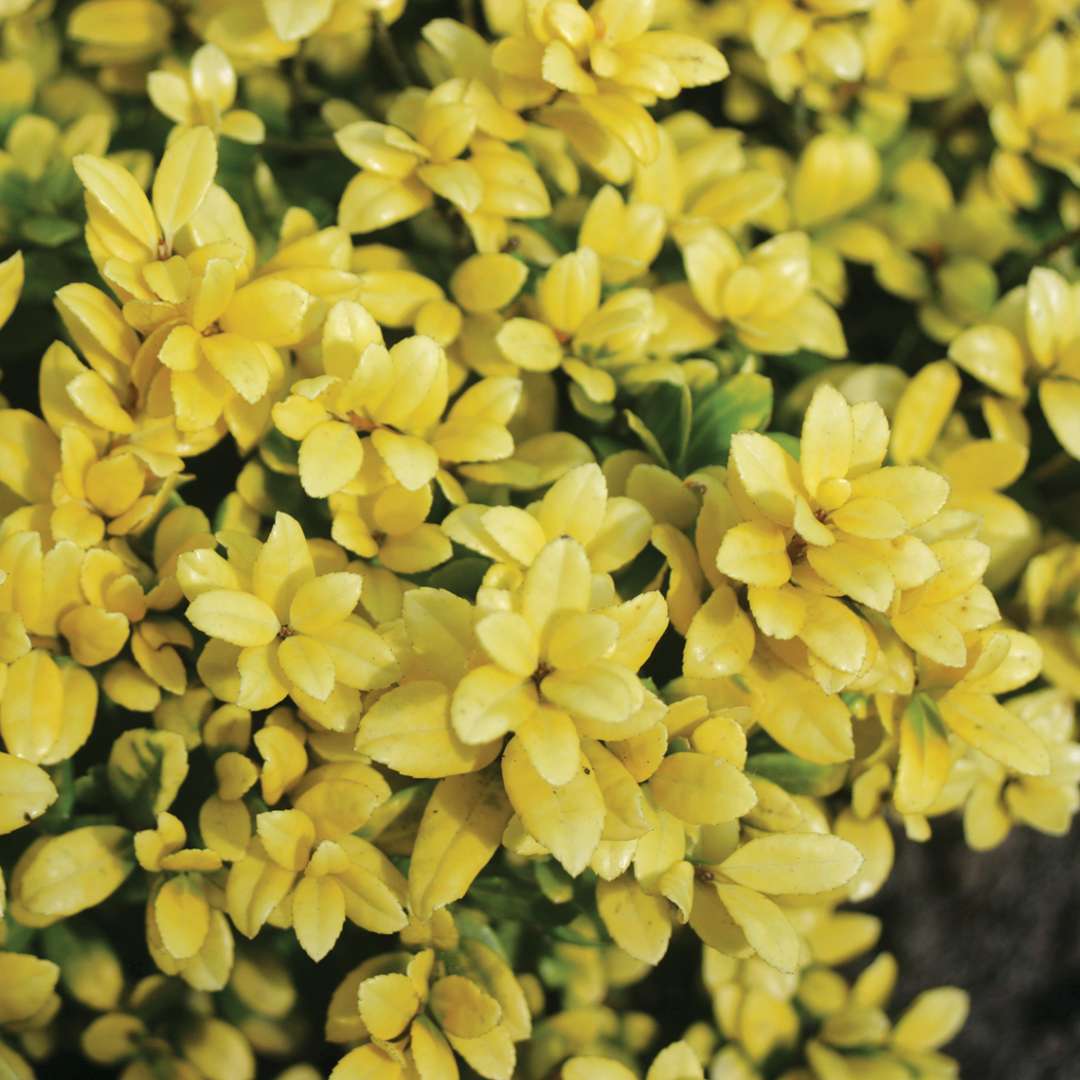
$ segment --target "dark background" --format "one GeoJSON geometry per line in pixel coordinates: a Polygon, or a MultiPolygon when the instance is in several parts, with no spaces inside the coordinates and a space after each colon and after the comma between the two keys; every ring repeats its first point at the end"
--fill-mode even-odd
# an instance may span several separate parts
{"type": "Polygon", "coordinates": [[[881,894],[867,906],[886,922],[882,942],[900,961],[901,977],[894,1001],[903,1006],[921,990],[947,982],[965,988],[973,997],[969,1022],[947,1050],[958,1059],[966,1080],[1076,1080],[1080,1069],[1080,827],[1064,838],[1050,837],[1018,828],[998,850],[976,854],[965,847],[958,822],[934,823],[935,838],[923,846],[898,837],[896,867],[881,894]]]}

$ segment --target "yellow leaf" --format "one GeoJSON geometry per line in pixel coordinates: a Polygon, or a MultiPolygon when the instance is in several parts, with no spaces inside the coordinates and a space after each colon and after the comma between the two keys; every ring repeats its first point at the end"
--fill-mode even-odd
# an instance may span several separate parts
{"type": "Polygon", "coordinates": [[[186,610],[187,619],[198,629],[209,636],[243,647],[267,645],[277,637],[280,625],[273,609],[256,595],[235,590],[216,589],[199,593],[186,610]]]}
{"type": "Polygon", "coordinates": [[[881,163],[873,144],[861,135],[830,132],[817,135],[808,142],[803,150],[793,182],[791,194],[796,220],[801,227],[811,227],[845,215],[873,194],[881,178],[881,163]]]}
{"type": "Polygon", "coordinates": [[[935,705],[924,695],[916,693],[900,718],[900,745],[894,797],[897,809],[904,814],[922,813],[934,802],[946,783],[952,763],[952,756],[945,728],[935,705]]]}
{"type": "Polygon", "coordinates": [[[374,1037],[386,1040],[396,1038],[410,1023],[420,1007],[420,998],[410,978],[402,974],[392,973],[369,978],[360,985],[358,997],[360,1015],[368,1029],[374,1037]]]}
{"type": "Polygon", "coordinates": [[[360,172],[350,180],[343,193],[338,207],[338,225],[352,233],[365,233],[384,228],[414,216],[434,203],[433,193],[417,179],[410,177],[401,180],[368,172],[360,172]]]}
{"type": "Polygon", "coordinates": [[[475,632],[478,640],[492,661],[507,671],[523,679],[531,676],[537,667],[539,643],[537,636],[528,621],[521,615],[515,612],[494,612],[481,619],[475,626],[475,632]]]}
{"type": "Polygon", "coordinates": [[[85,154],[74,156],[72,166],[87,192],[129,236],[146,249],[145,258],[155,258],[160,237],[157,220],[144,192],[133,176],[119,164],[108,159],[85,154]]]}
{"type": "Polygon", "coordinates": [[[635,1080],[636,1074],[626,1066],[615,1060],[592,1056],[575,1056],[563,1064],[561,1073],[563,1080],[635,1080]]]}
{"type": "Polygon", "coordinates": [[[779,970],[788,973],[794,972],[798,964],[800,948],[799,938],[781,909],[772,901],[752,889],[738,885],[716,884],[716,892],[731,916],[743,931],[749,943],[763,960],[779,970]]]}
{"type": "Polygon", "coordinates": [[[749,840],[720,864],[722,872],[737,884],[769,894],[813,894],[839,887],[851,879],[861,866],[862,857],[853,845],[834,836],[807,833],[771,835],[749,840]]]}
{"type": "Polygon", "coordinates": [[[526,574],[521,593],[521,611],[536,630],[540,631],[556,611],[587,611],[591,581],[591,569],[585,549],[577,542],[569,538],[561,538],[547,544],[538,555],[526,574]]]}
{"type": "Polygon", "coordinates": [[[269,535],[256,556],[252,572],[254,594],[270,605],[280,624],[287,624],[292,601],[299,589],[315,577],[314,564],[302,529],[296,519],[285,513],[278,512],[269,535]]]}
{"type": "Polygon", "coordinates": [[[753,697],[754,716],[763,728],[783,747],[815,764],[832,764],[850,760],[854,753],[851,715],[838,695],[829,695],[815,682],[790,669],[773,666],[749,669],[746,675],[753,697]]]}
{"type": "Polygon", "coordinates": [[[60,468],[59,442],[46,423],[38,417],[24,410],[5,408],[0,411],[0,481],[26,502],[50,502],[52,483],[60,468]]]}
{"type": "Polygon", "coordinates": [[[556,786],[569,782],[580,769],[581,751],[581,741],[577,727],[569,715],[561,710],[545,706],[533,709],[525,721],[517,725],[516,734],[523,744],[534,767],[546,781],[556,786]]]}
{"type": "Polygon", "coordinates": [[[59,796],[50,776],[42,768],[6,753],[0,753],[0,834],[9,833],[40,817],[59,796]]]}
{"type": "Polygon", "coordinates": [[[526,371],[539,372],[554,371],[564,360],[564,350],[554,332],[545,324],[532,319],[517,317],[505,320],[494,340],[502,355],[513,364],[526,371]]]}
{"type": "Polygon", "coordinates": [[[746,813],[756,804],[757,796],[752,785],[742,773],[727,762],[704,754],[685,752],[670,755],[664,759],[650,781],[650,790],[659,806],[688,824],[709,825],[732,820],[746,813]]]}
{"type": "Polygon", "coordinates": [[[939,703],[942,717],[949,728],[972,746],[1010,768],[1022,773],[1035,776],[1047,775],[1050,762],[1046,745],[1040,736],[1022,719],[999,703],[992,695],[985,693],[970,693],[954,690],[943,697],[939,703]]]}
{"type": "Polygon", "coordinates": [[[308,761],[302,736],[283,726],[265,726],[253,735],[253,743],[264,761],[260,774],[260,781],[263,799],[269,806],[273,806],[306,772],[308,761]]]}
{"type": "Polygon", "coordinates": [[[335,687],[335,668],[330,652],[318,639],[304,634],[294,634],[281,641],[277,648],[276,659],[284,674],[294,687],[318,701],[326,701],[335,687]]]}
{"type": "Polygon", "coordinates": [[[204,843],[224,859],[234,861],[244,856],[251,833],[251,815],[242,799],[226,800],[215,794],[203,803],[199,813],[199,827],[204,843]]]}
{"type": "Polygon", "coordinates": [[[168,878],[154,896],[154,917],[165,948],[176,960],[186,960],[198,953],[206,938],[210,925],[210,909],[205,896],[201,878],[196,875],[179,875],[168,878]]]}
{"type": "Polygon", "coordinates": [[[399,434],[386,428],[380,428],[371,433],[370,440],[386,467],[401,486],[410,491],[418,491],[430,482],[436,475],[439,465],[438,455],[433,447],[421,437],[399,434]]]}
{"type": "Polygon", "coordinates": [[[599,742],[590,739],[584,741],[581,747],[593,771],[605,805],[603,840],[620,841],[633,840],[650,832],[651,823],[644,794],[635,779],[615,753],[599,742]]]}
{"type": "Polygon", "coordinates": [[[682,1040],[670,1044],[658,1053],[646,1075],[646,1080],[703,1080],[704,1072],[697,1055],[688,1042],[682,1040]]]}
{"type": "Polygon", "coordinates": [[[291,791],[293,807],[308,816],[314,824],[316,837],[320,840],[334,840],[354,832],[365,825],[374,811],[390,797],[389,785],[377,770],[360,762],[331,762],[307,771],[291,791]]]}
{"type": "Polygon", "coordinates": [[[416,837],[410,862],[408,879],[411,911],[417,919],[428,919],[434,911],[464,896],[472,882],[499,847],[504,829],[512,812],[503,790],[500,776],[492,770],[443,779],[436,787],[425,809],[416,837]]]}
{"type": "Polygon", "coordinates": [[[778,588],[787,583],[791,575],[791,561],[787,554],[787,544],[783,531],[768,522],[744,522],[726,531],[716,556],[716,565],[720,572],[738,581],[757,587],[778,588]]]}
{"type": "Polygon", "coordinates": [[[544,698],[566,711],[574,719],[580,734],[597,739],[621,739],[637,734],[650,724],[648,711],[642,709],[645,699],[642,684],[635,674],[619,664],[606,661],[598,661],[579,668],[555,671],[541,682],[541,692],[544,698]]]}
{"type": "Polygon", "coordinates": [[[53,993],[60,974],[60,968],[53,962],[27,954],[3,951],[0,955],[0,1024],[15,1024],[29,1019],[42,1008],[53,993]]]}
{"type": "Polygon", "coordinates": [[[267,277],[257,279],[238,289],[220,319],[221,330],[276,348],[295,345],[314,328],[309,324],[313,313],[314,296],[300,285],[282,278],[267,277]]]}
{"type": "Polygon", "coordinates": [[[103,902],[122,884],[134,866],[131,847],[131,832],[118,826],[96,825],[83,827],[37,841],[23,853],[12,872],[11,889],[12,911],[20,921],[32,926],[45,926],[103,902]]]}
{"type": "Polygon", "coordinates": [[[450,975],[439,979],[432,985],[428,1004],[433,1015],[447,1035],[470,1039],[479,1038],[491,1031],[501,1019],[502,1011],[497,1001],[468,978],[457,975],[450,975]]]}
{"type": "Polygon", "coordinates": [[[546,272],[538,285],[536,295],[543,320],[558,333],[574,334],[585,319],[599,307],[602,283],[598,256],[590,248],[581,248],[560,257],[546,272]]]}
{"type": "Polygon", "coordinates": [[[356,431],[351,425],[335,420],[325,420],[315,425],[304,437],[300,448],[298,460],[301,484],[306,494],[313,498],[321,498],[338,492],[354,479],[364,463],[364,446],[356,431]]]}
{"type": "Polygon", "coordinates": [[[796,493],[797,462],[773,440],[757,432],[738,432],[731,438],[731,460],[743,489],[756,506],[770,519],[780,525],[790,525],[793,519],[796,493]]]}
{"type": "Polygon", "coordinates": [[[897,1022],[892,1033],[892,1043],[908,1051],[923,1052],[936,1050],[954,1037],[965,1023],[969,1012],[969,998],[967,992],[954,987],[939,987],[920,994],[897,1022]]]}
{"type": "Polygon", "coordinates": [[[375,933],[394,933],[402,929],[409,921],[404,909],[407,886],[405,879],[387,857],[373,845],[356,836],[343,836],[337,841],[345,851],[349,864],[346,870],[335,876],[345,893],[347,917],[356,924],[375,933]]]}
{"type": "Polygon", "coordinates": [[[425,1016],[419,1016],[413,1022],[410,1029],[410,1052],[421,1080],[459,1080],[459,1071],[456,1059],[446,1039],[432,1021],[425,1016]]]}
{"type": "Polygon", "coordinates": [[[602,835],[605,812],[603,797],[595,776],[584,768],[567,785],[553,787],[536,772],[521,741],[514,737],[505,749],[502,760],[502,774],[507,795],[526,829],[536,841],[545,846],[572,876],[577,876],[585,869],[602,835]]]}
{"type": "Polygon", "coordinates": [[[201,126],[191,129],[172,142],[164,154],[156,172],[152,193],[153,208],[164,233],[166,241],[170,245],[175,234],[194,216],[213,181],[217,168],[217,149],[215,137],[209,128],[201,126]]]}
{"type": "Polygon", "coordinates": [[[632,876],[625,874],[613,881],[598,881],[596,888],[597,908],[605,927],[618,946],[630,955],[647,964],[657,964],[665,956],[672,929],[670,907],[665,899],[644,892],[632,876]]]}
{"type": "Polygon", "coordinates": [[[447,1032],[448,1040],[456,1052],[481,1076],[494,1080],[512,1080],[516,1058],[516,1054],[514,1044],[504,1025],[499,1024],[479,1038],[468,1038],[454,1035],[447,1032]]]}
{"type": "Polygon", "coordinates": [[[496,311],[510,303],[521,289],[528,276],[528,268],[522,260],[506,253],[472,255],[457,266],[450,280],[450,290],[455,299],[465,310],[473,313],[496,311]]]}
{"type": "Polygon", "coordinates": [[[449,694],[441,682],[417,681],[396,688],[381,696],[361,718],[356,740],[357,749],[407,777],[432,778],[471,772],[484,767],[498,755],[501,743],[497,740],[471,745],[462,742],[451,726],[449,694]]]}
{"type": "Polygon", "coordinates": [[[828,383],[822,383],[815,392],[806,411],[800,441],[801,454],[800,467],[807,490],[812,497],[817,495],[819,486],[825,481],[845,478],[851,463],[854,433],[850,406],[837,389],[828,383]]]}
{"type": "Polygon", "coordinates": [[[0,326],[7,322],[17,303],[23,286],[24,278],[24,262],[21,250],[16,252],[0,263],[0,326]]]}
{"type": "Polygon", "coordinates": [[[299,41],[312,35],[329,16],[332,8],[332,0],[268,0],[265,4],[266,16],[277,37],[286,42],[299,41]]]}
{"type": "Polygon", "coordinates": [[[126,616],[118,612],[109,612],[85,603],[71,609],[58,620],[58,629],[68,640],[73,658],[84,667],[93,667],[117,656],[128,639],[130,626],[126,616]]]}
{"type": "Polygon", "coordinates": [[[1075,459],[1080,460],[1080,381],[1061,379],[1043,379],[1039,386],[1039,399],[1047,422],[1064,449],[1075,459]]]}
{"type": "Polygon", "coordinates": [[[1019,398],[1023,392],[1024,359],[1020,344],[1010,330],[1004,327],[984,324],[968,328],[954,338],[949,347],[949,358],[958,366],[1006,397],[1019,398]]]}
{"type": "Polygon", "coordinates": [[[515,1041],[528,1038],[532,1030],[532,1020],[529,1001],[520,980],[502,955],[493,948],[474,938],[463,938],[461,944],[462,952],[469,962],[469,977],[484,987],[499,1004],[502,1010],[501,1024],[515,1041]]]}
{"type": "Polygon", "coordinates": [[[482,744],[501,737],[527,719],[535,705],[535,689],[520,676],[493,665],[483,665],[468,673],[457,686],[451,702],[451,719],[455,732],[463,742],[473,745],[482,744]]]}
{"type": "Polygon", "coordinates": [[[310,817],[300,809],[268,811],[256,815],[256,831],[267,855],[282,868],[291,871],[300,871],[306,866],[315,840],[315,829],[310,817]]]}
{"type": "Polygon", "coordinates": [[[84,1029],[80,1038],[80,1045],[83,1052],[93,1063],[103,1065],[116,1064],[129,1058],[138,1044],[139,1039],[145,1036],[145,1028],[141,1020],[132,1015],[118,1012],[112,1012],[95,1018],[84,1029]]]}
{"type": "Polygon", "coordinates": [[[753,654],[755,643],[754,627],[748,616],[739,607],[733,590],[728,585],[720,585],[693,617],[687,630],[683,659],[684,674],[691,678],[717,678],[737,674],[743,670],[753,654]]]}
{"type": "Polygon", "coordinates": [[[331,1072],[328,1080],[406,1080],[407,1075],[403,1067],[389,1053],[378,1046],[369,1043],[352,1050],[339,1061],[331,1072]]]}
{"type": "Polygon", "coordinates": [[[292,915],[293,927],[300,945],[311,958],[317,962],[327,955],[339,937],[345,920],[345,897],[339,884],[330,877],[304,877],[297,886],[292,896],[292,915]]]}
{"type": "Polygon", "coordinates": [[[254,1080],[256,1073],[256,1064],[253,1048],[245,1035],[237,1028],[214,1016],[197,1018],[184,1027],[177,1040],[179,1052],[186,1061],[209,1080],[254,1080]]]}
{"type": "Polygon", "coordinates": [[[235,926],[245,937],[254,938],[279,903],[286,897],[295,879],[295,873],[285,869],[269,859],[259,840],[254,840],[248,847],[245,856],[232,864],[226,883],[225,897],[227,911],[235,926]]]}
{"type": "Polygon", "coordinates": [[[847,886],[849,898],[858,904],[876,894],[885,882],[893,867],[894,845],[892,833],[884,816],[876,816],[866,819],[859,818],[850,810],[844,810],[834,822],[834,831],[836,835],[857,847],[863,857],[863,863],[859,871],[847,886]]]}
{"type": "Polygon", "coordinates": [[[899,400],[893,421],[891,439],[891,457],[897,464],[904,465],[927,456],[949,417],[961,387],[961,379],[953,364],[943,360],[925,365],[909,382],[899,400]]]}

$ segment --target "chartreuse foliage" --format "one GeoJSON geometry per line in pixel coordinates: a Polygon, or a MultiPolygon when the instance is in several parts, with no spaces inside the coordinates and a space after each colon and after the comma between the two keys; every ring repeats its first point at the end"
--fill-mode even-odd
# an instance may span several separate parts
{"type": "Polygon", "coordinates": [[[859,909],[889,878],[896,840],[926,841],[938,817],[958,813],[972,848],[994,848],[1015,824],[1063,834],[1080,802],[1073,710],[1080,682],[1080,433],[1080,81],[1080,28],[1055,0],[461,0],[0,0],[0,357],[0,834],[0,1073],[11,1078],[116,1075],[126,1080],[554,1080],[942,1080],[958,1068],[942,1051],[968,1013],[964,991],[942,986],[889,1013],[896,963],[888,953],[838,973],[877,944],[878,920],[859,909]]]}

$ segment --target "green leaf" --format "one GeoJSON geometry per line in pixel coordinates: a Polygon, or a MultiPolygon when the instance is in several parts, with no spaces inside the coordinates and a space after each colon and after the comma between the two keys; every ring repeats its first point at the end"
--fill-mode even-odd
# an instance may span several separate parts
{"type": "Polygon", "coordinates": [[[655,579],[665,565],[664,556],[653,546],[647,545],[632,562],[618,572],[615,578],[618,594],[625,599],[631,599],[644,591],[655,579]]]}
{"type": "Polygon", "coordinates": [[[784,432],[778,432],[771,431],[765,432],[766,436],[775,442],[785,450],[797,461],[801,459],[801,444],[799,438],[784,432]]]}
{"type": "Polygon", "coordinates": [[[942,738],[948,738],[948,731],[935,701],[928,694],[921,692],[917,692],[912,697],[903,715],[904,721],[912,726],[922,742],[926,740],[926,729],[930,730],[933,734],[942,738]]]}
{"type": "Polygon", "coordinates": [[[648,426],[643,420],[630,410],[624,410],[624,418],[627,425],[657,462],[665,467],[670,467],[670,463],[662,446],[648,426]]]}
{"type": "Polygon", "coordinates": [[[37,821],[38,826],[48,832],[57,832],[63,830],[71,816],[76,796],[76,783],[73,770],[72,762],[68,759],[49,769],[50,776],[58,794],[57,798],[48,809],[37,821]]]}
{"type": "Polygon", "coordinates": [[[564,903],[572,899],[574,894],[573,880],[560,865],[550,860],[542,860],[534,863],[534,871],[539,888],[549,901],[556,904],[564,903]]]}
{"type": "Polygon", "coordinates": [[[171,806],[188,771],[188,754],[183,738],[178,733],[141,728],[125,731],[113,745],[107,765],[107,779],[115,798],[122,804],[130,821],[144,827],[153,827],[157,815],[171,806]]]}
{"type": "Polygon", "coordinates": [[[779,751],[751,755],[747,760],[746,771],[771,781],[791,794],[821,796],[832,794],[842,786],[847,772],[847,765],[843,763],[834,765],[821,765],[808,762],[790,753],[779,751]]]}
{"type": "Polygon", "coordinates": [[[809,350],[804,349],[793,353],[773,355],[770,360],[789,368],[796,372],[802,377],[814,375],[826,369],[834,363],[830,358],[809,350]]]}
{"type": "Polygon", "coordinates": [[[426,577],[425,584],[430,587],[443,589],[470,600],[474,598],[486,572],[491,565],[491,560],[477,556],[464,556],[454,559],[430,572],[426,577]]]}
{"type": "Polygon", "coordinates": [[[627,412],[627,421],[654,455],[659,455],[660,463],[681,474],[683,470],[690,437],[693,407],[689,387],[681,381],[661,381],[653,384],[636,399],[634,412],[627,412]],[[650,435],[651,440],[644,436],[635,421],[644,427],[650,435]]]}
{"type": "Polygon", "coordinates": [[[770,420],[773,406],[772,382],[764,375],[744,371],[710,388],[694,401],[692,426],[685,461],[686,469],[691,472],[706,466],[726,463],[732,436],[739,431],[762,430],[770,420]]]}
{"type": "Polygon", "coordinates": [[[46,247],[58,247],[78,237],[83,230],[78,223],[58,217],[41,215],[32,217],[21,223],[21,231],[22,237],[33,243],[46,247]]]}
{"type": "Polygon", "coordinates": [[[42,930],[42,951],[44,956],[60,968],[60,980],[69,994],[82,1004],[94,1009],[105,1010],[115,1007],[123,986],[123,974],[115,951],[103,933],[85,917],[73,916],[42,930]]]}
{"type": "Polygon", "coordinates": [[[282,467],[280,471],[285,472],[289,469],[298,467],[299,443],[285,436],[275,428],[270,428],[262,441],[261,448],[262,452],[272,458],[275,463],[282,467]]]}

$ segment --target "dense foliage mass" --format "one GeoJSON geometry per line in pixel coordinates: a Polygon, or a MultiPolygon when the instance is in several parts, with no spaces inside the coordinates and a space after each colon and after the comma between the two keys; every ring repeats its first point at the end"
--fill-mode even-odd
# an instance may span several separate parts
{"type": "Polygon", "coordinates": [[[937,817],[960,814],[969,845],[992,849],[1017,825],[1064,834],[1080,802],[1073,708],[1080,689],[1080,14],[1072,0],[468,0],[0,0],[0,313],[6,402],[0,412],[0,897],[0,1075],[148,1080],[455,1080],[945,1080],[958,1066],[941,1051],[967,1017],[965,992],[942,986],[892,1009],[896,967],[863,903],[888,879],[896,842],[927,842],[937,817]]]}

